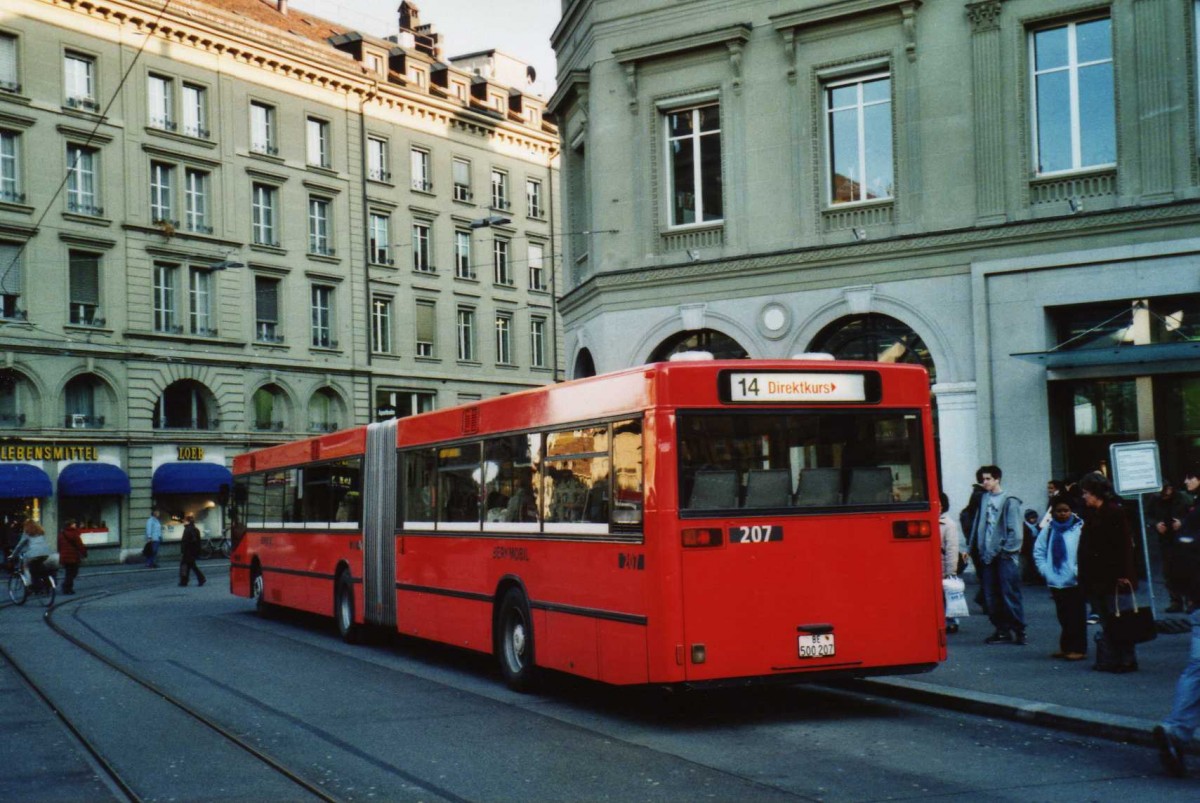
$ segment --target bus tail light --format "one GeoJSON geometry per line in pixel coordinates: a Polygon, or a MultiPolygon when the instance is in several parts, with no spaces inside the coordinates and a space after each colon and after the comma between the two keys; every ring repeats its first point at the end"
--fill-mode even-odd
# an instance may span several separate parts
{"type": "Polygon", "coordinates": [[[929,538],[933,532],[930,523],[926,520],[901,520],[893,522],[893,535],[895,538],[908,539],[916,539],[929,538]]]}
{"type": "Polygon", "coordinates": [[[682,530],[682,547],[719,547],[723,543],[722,531],[717,528],[690,528],[682,530]]]}

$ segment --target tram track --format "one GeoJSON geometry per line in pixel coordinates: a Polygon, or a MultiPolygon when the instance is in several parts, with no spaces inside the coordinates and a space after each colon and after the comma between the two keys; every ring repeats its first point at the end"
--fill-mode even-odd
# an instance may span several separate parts
{"type": "MultiPolygon", "coordinates": [[[[307,779],[166,689],[114,660],[62,627],[53,617],[56,611],[124,593],[102,591],[53,605],[43,615],[44,624],[56,635],[101,663],[120,676],[140,686],[205,728],[217,734],[229,744],[247,754],[314,798],[329,803],[341,803],[341,799],[332,795],[325,789],[307,779]]],[[[101,748],[56,704],[47,691],[11,653],[0,644],[0,654],[33,692],[53,713],[91,759],[111,788],[130,802],[144,799],[124,775],[104,754],[101,748]]]]}

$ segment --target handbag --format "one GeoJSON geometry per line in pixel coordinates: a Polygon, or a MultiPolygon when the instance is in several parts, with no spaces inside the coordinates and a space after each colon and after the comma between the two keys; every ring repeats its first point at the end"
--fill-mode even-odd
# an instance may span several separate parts
{"type": "Polygon", "coordinates": [[[953,578],[944,578],[942,582],[945,599],[945,616],[954,618],[969,617],[969,610],[965,597],[965,583],[961,578],[955,577],[953,578]]]}
{"type": "Polygon", "coordinates": [[[142,553],[143,557],[149,558],[152,553],[153,549],[152,542],[147,541],[143,548],[142,553]]]}
{"type": "Polygon", "coordinates": [[[1131,583],[1127,580],[1119,580],[1114,590],[1113,614],[1107,626],[1112,638],[1120,642],[1137,644],[1147,642],[1156,638],[1157,632],[1152,612],[1149,608],[1140,607],[1131,583]],[[1121,585],[1128,585],[1128,592],[1121,592],[1121,585]]]}

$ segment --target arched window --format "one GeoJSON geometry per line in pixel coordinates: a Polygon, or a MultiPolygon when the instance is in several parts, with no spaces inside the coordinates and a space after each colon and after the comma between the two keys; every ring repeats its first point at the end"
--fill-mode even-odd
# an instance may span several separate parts
{"type": "Polygon", "coordinates": [[[268,384],[255,391],[252,398],[252,414],[251,429],[258,431],[281,431],[286,428],[287,413],[285,395],[279,386],[272,384],[268,384]]]}
{"type": "Polygon", "coordinates": [[[105,395],[103,382],[93,375],[85,374],[71,379],[64,388],[64,426],[70,428],[98,428],[105,426],[105,395]]]}
{"type": "Polygon", "coordinates": [[[597,372],[595,366],[593,358],[588,349],[585,348],[580,350],[577,356],[572,374],[572,378],[576,379],[595,376],[597,372]]]}
{"type": "Polygon", "coordinates": [[[749,355],[737,341],[721,332],[712,329],[689,330],[678,333],[665,340],[654,349],[648,362],[659,362],[668,360],[671,355],[689,351],[704,351],[713,354],[715,359],[746,359],[749,355]]]}
{"type": "Polygon", "coordinates": [[[35,423],[29,420],[35,407],[33,389],[27,378],[17,370],[3,369],[0,373],[0,428],[20,428],[35,423]]]}
{"type": "Polygon", "coordinates": [[[335,392],[327,388],[322,388],[314,393],[309,402],[308,408],[309,424],[309,430],[316,432],[333,432],[341,427],[341,400],[335,392]]]}
{"type": "Polygon", "coordinates": [[[157,429],[216,429],[220,423],[216,416],[216,405],[211,393],[200,383],[193,380],[180,380],[168,386],[156,403],[153,413],[153,426],[157,429]]]}
{"type": "Polygon", "coordinates": [[[831,353],[838,359],[918,364],[923,365],[929,373],[931,385],[937,381],[934,362],[924,342],[913,330],[901,321],[886,315],[870,313],[840,318],[827,326],[818,333],[809,347],[810,351],[831,353]]]}

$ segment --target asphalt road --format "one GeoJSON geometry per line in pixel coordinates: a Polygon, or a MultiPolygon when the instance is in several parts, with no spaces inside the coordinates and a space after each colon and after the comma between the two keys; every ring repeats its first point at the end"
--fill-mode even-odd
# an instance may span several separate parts
{"type": "Polygon", "coordinates": [[[610,688],[565,677],[551,677],[538,694],[519,695],[503,687],[489,657],[385,635],[365,645],[344,645],[327,621],[294,614],[256,615],[249,601],[228,595],[225,569],[214,563],[206,587],[178,588],[172,570],[88,575],[53,613],[53,622],[156,688],[141,686],[54,633],[33,607],[0,609],[0,646],[100,755],[89,757],[65,725],[6,664],[0,675],[0,727],[22,738],[0,740],[0,800],[87,800],[127,798],[98,768],[108,761],[143,800],[305,800],[315,796],[163,698],[176,697],[337,800],[882,800],[1159,801],[1200,799],[1200,782],[1165,778],[1151,749],[821,688],[802,686],[666,696],[656,692],[610,688]]]}

